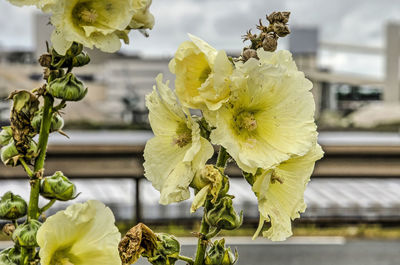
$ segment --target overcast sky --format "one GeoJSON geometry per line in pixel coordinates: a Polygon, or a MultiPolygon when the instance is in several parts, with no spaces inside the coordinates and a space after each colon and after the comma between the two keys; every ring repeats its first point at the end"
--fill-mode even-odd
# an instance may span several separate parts
{"type": "MultiPolygon", "coordinates": [[[[181,42],[187,39],[186,33],[189,32],[202,38],[218,49],[224,49],[230,51],[239,51],[242,45],[240,36],[255,25],[259,18],[264,18],[266,13],[285,10],[293,12],[289,23],[293,27],[310,27],[317,26],[320,30],[320,37],[321,41],[378,46],[384,46],[384,25],[389,21],[400,21],[400,0],[268,0],[154,0],[151,9],[156,18],[156,25],[150,33],[150,38],[146,39],[136,33],[132,34],[130,47],[124,47],[123,51],[139,53],[151,56],[171,56],[181,42]]],[[[12,47],[33,48],[33,40],[32,19],[36,9],[31,7],[18,8],[11,5],[5,0],[0,0],[0,46],[8,49],[12,47]]],[[[320,63],[334,68],[339,71],[357,72],[378,75],[382,72],[382,60],[376,56],[362,56],[324,52],[320,58],[320,63]]]]}

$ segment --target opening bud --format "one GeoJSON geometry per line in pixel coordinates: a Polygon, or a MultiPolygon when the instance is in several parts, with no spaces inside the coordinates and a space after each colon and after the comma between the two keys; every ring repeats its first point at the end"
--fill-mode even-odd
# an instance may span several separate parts
{"type": "Polygon", "coordinates": [[[38,245],[36,239],[36,235],[38,230],[41,226],[40,222],[36,220],[30,220],[25,223],[17,227],[12,236],[13,241],[18,244],[18,245],[23,247],[30,248],[38,247],[38,245]]]}
{"type": "Polygon", "coordinates": [[[220,241],[215,241],[213,245],[208,252],[205,258],[205,265],[231,265],[235,264],[238,259],[238,254],[236,250],[234,254],[230,248],[225,248],[225,239],[221,239],[220,241]]]}
{"type": "MultiPolygon", "coordinates": [[[[157,246],[155,251],[152,256],[147,256],[149,262],[154,265],[170,265],[175,264],[175,263],[178,259],[178,257],[180,253],[180,245],[178,241],[174,236],[164,233],[157,233],[157,246]]],[[[142,256],[146,257],[145,255],[142,256]]]]}
{"type": "Polygon", "coordinates": [[[203,206],[206,200],[207,196],[212,196],[211,202],[214,203],[216,202],[218,198],[224,196],[228,192],[229,188],[229,180],[218,168],[213,165],[205,165],[205,167],[200,170],[196,172],[195,176],[191,184],[191,187],[195,188],[197,191],[191,207],[191,212],[195,212],[199,208],[203,206]]]}
{"type": "Polygon", "coordinates": [[[83,99],[87,93],[87,89],[81,81],[77,79],[75,75],[71,73],[67,73],[65,76],[56,79],[52,81],[48,84],[48,91],[53,97],[61,99],[67,101],[78,101],[83,99]]]}
{"type": "Polygon", "coordinates": [[[206,213],[205,218],[206,222],[211,226],[226,230],[233,230],[240,227],[243,221],[243,212],[240,213],[240,216],[237,214],[233,206],[232,198],[228,196],[225,196],[218,201],[216,205],[215,203],[212,208],[206,213]]]}
{"type": "Polygon", "coordinates": [[[42,196],[48,199],[56,199],[62,201],[67,201],[76,198],[76,187],[61,171],[57,171],[53,176],[48,176],[41,180],[40,193],[42,196]]]}
{"type": "Polygon", "coordinates": [[[27,213],[27,204],[23,198],[17,195],[15,195],[11,192],[10,191],[6,193],[5,193],[1,199],[0,202],[0,219],[13,220],[15,220],[25,216],[27,213]]]}

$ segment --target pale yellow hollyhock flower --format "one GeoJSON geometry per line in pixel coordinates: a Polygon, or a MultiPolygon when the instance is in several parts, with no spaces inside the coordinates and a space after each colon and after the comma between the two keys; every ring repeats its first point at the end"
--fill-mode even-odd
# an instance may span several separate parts
{"type": "Polygon", "coordinates": [[[292,158],[282,163],[274,169],[262,171],[256,177],[252,188],[258,199],[258,206],[260,213],[260,222],[259,227],[253,238],[259,234],[263,227],[265,221],[271,222],[271,227],[266,231],[262,235],[274,241],[282,241],[292,235],[291,220],[300,217],[299,213],[305,212],[306,206],[304,199],[304,191],[314,168],[315,161],[323,157],[323,151],[319,145],[316,143],[306,155],[292,158]]]}
{"type": "Polygon", "coordinates": [[[230,81],[229,77],[233,70],[233,66],[226,55],[225,51],[218,51],[199,38],[189,34],[191,41],[183,42],[179,47],[174,57],[169,64],[170,71],[176,75],[175,87],[177,95],[184,106],[191,108],[202,108],[206,107],[210,110],[216,110],[229,99],[230,91],[230,81]]]}
{"type": "Polygon", "coordinates": [[[232,95],[229,102],[223,105],[219,110],[212,112],[204,112],[206,118],[216,129],[212,131],[210,136],[212,143],[224,146],[242,170],[246,172],[255,173],[258,168],[268,169],[277,165],[295,155],[303,155],[308,152],[316,138],[316,126],[314,122],[314,100],[310,90],[313,84],[303,76],[305,75],[297,70],[288,51],[282,51],[271,53],[259,49],[258,53],[260,60],[251,59],[244,63],[237,63],[236,68],[232,76],[232,95]]]}
{"type": "Polygon", "coordinates": [[[154,21],[154,16],[150,13],[149,8],[152,3],[152,0],[133,0],[134,15],[133,16],[131,21],[129,25],[130,28],[135,29],[152,29],[154,25],[155,19],[154,21]]]}
{"type": "Polygon", "coordinates": [[[43,10],[45,12],[49,12],[51,8],[56,2],[56,0],[7,0],[14,5],[19,6],[34,5],[39,8],[43,10]]]}
{"type": "Polygon", "coordinates": [[[154,88],[154,91],[146,97],[146,105],[149,110],[149,120],[155,136],[146,143],[144,154],[144,159],[145,177],[151,181],[153,185],[161,193],[160,204],[167,204],[184,200],[190,198],[189,186],[197,170],[203,167],[214,151],[212,145],[204,138],[200,136],[200,129],[198,123],[191,118],[187,109],[181,107],[178,103],[175,95],[168,86],[168,81],[165,85],[162,81],[163,75],[159,74],[156,79],[158,89],[154,88]]]}
{"type": "Polygon", "coordinates": [[[117,265],[121,264],[118,250],[118,246],[121,236],[117,228],[114,224],[115,220],[113,214],[110,209],[100,202],[91,200],[85,203],[80,203],[69,206],[65,211],[60,211],[46,220],[38,231],[37,236],[37,241],[40,247],[40,256],[42,265],[110,265],[117,265]]]}
{"type": "Polygon", "coordinates": [[[56,5],[52,8],[53,14],[51,21],[55,28],[52,34],[51,39],[54,48],[59,54],[64,55],[73,42],[78,42],[89,48],[96,47],[105,52],[115,52],[119,50],[121,46],[121,41],[122,35],[126,38],[124,31],[128,26],[132,18],[134,11],[132,0],[58,0],[56,5]]]}

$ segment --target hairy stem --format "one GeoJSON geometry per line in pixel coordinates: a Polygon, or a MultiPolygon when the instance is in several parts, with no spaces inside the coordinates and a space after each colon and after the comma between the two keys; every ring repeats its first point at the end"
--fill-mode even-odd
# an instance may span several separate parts
{"type": "Polygon", "coordinates": [[[39,209],[39,214],[41,214],[48,210],[57,200],[55,199],[51,199],[46,205],[39,209]]]}
{"type": "MultiPolygon", "coordinates": [[[[54,100],[50,95],[45,95],[44,98],[43,116],[40,130],[38,148],[39,154],[35,162],[34,169],[35,174],[39,172],[43,169],[46,155],[49,133],[51,125],[51,121],[53,108],[53,104],[54,100]]],[[[38,203],[39,201],[40,179],[35,176],[31,180],[31,188],[30,199],[28,209],[28,218],[33,219],[38,219],[39,215],[39,208],[38,203]]]]}
{"type": "Polygon", "coordinates": [[[230,156],[229,155],[226,150],[223,146],[221,146],[219,151],[217,160],[216,165],[217,167],[221,168],[225,168],[228,160],[230,156]]]}
{"type": "MultiPolygon", "coordinates": [[[[220,230],[215,230],[210,233],[210,227],[207,223],[205,219],[205,216],[207,212],[211,205],[211,203],[208,199],[205,203],[203,216],[200,229],[200,237],[198,241],[196,256],[195,260],[194,265],[203,265],[204,261],[207,244],[208,240],[212,238],[218,234],[220,230]]],[[[216,165],[217,167],[225,169],[227,162],[229,158],[229,155],[224,147],[221,146],[219,151],[216,165]]]]}
{"type": "Polygon", "coordinates": [[[200,237],[198,240],[197,250],[194,265],[203,265],[207,246],[207,241],[203,236],[209,233],[210,228],[205,219],[205,216],[208,208],[210,204],[210,200],[207,200],[204,207],[204,211],[200,229],[200,237]]]}
{"type": "MultiPolygon", "coordinates": [[[[30,177],[30,181],[31,187],[29,203],[28,208],[28,220],[38,219],[40,215],[39,203],[40,181],[40,173],[43,169],[46,155],[49,133],[51,125],[51,121],[53,112],[53,106],[54,100],[51,95],[45,95],[44,98],[43,116],[41,125],[40,130],[38,148],[39,155],[36,159],[34,167],[34,172],[31,172],[29,167],[22,162],[21,162],[30,177]]],[[[21,246],[21,264],[26,265],[33,261],[35,254],[35,249],[29,249],[21,246]]]]}

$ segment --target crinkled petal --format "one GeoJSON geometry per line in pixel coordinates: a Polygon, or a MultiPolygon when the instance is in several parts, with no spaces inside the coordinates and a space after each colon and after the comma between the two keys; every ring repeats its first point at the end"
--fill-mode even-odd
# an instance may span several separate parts
{"type": "Polygon", "coordinates": [[[316,143],[311,150],[306,155],[292,158],[284,162],[274,169],[265,172],[259,176],[253,186],[253,190],[257,195],[259,203],[259,208],[261,219],[271,222],[271,227],[266,231],[262,234],[274,241],[281,241],[292,235],[291,221],[300,216],[299,213],[305,212],[306,206],[304,199],[304,191],[314,168],[315,161],[321,158],[323,154],[321,147],[316,143]]]}

